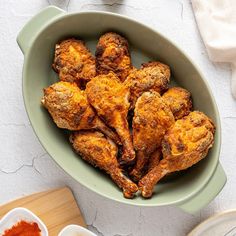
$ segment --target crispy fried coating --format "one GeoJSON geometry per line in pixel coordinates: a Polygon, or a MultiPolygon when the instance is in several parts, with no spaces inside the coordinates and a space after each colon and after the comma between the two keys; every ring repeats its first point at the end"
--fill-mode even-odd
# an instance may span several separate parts
{"type": "Polygon", "coordinates": [[[121,81],[124,81],[130,72],[131,68],[132,70],[132,65],[127,40],[118,34],[112,32],[108,32],[101,36],[98,42],[95,55],[96,55],[96,68],[97,74],[106,74],[112,71],[118,76],[121,81]]]}
{"type": "Polygon", "coordinates": [[[116,158],[118,150],[116,146],[109,138],[105,138],[103,134],[99,132],[86,131],[76,132],[69,138],[76,152],[80,154],[83,159],[91,164],[96,167],[98,167],[102,170],[106,171],[110,176],[115,183],[122,189],[123,189],[123,193],[126,198],[131,198],[135,195],[133,194],[138,191],[138,186],[134,183],[124,175],[120,167],[116,158]]]}
{"type": "Polygon", "coordinates": [[[80,88],[84,88],[87,82],[96,75],[95,59],[83,41],[72,38],[63,41],[55,45],[55,53],[54,62],[52,66],[55,71],[59,73],[59,77],[61,81],[72,82],[76,82],[80,88]]]}
{"type": "Polygon", "coordinates": [[[136,164],[134,168],[130,174],[135,181],[138,181],[142,177],[143,169],[148,161],[150,154],[154,152],[161,144],[161,142],[168,128],[173,125],[175,121],[172,113],[168,105],[166,105],[158,92],[153,91],[143,93],[138,99],[135,106],[133,121],[132,125],[133,129],[133,141],[134,147],[137,153],[136,164]]]}
{"type": "Polygon", "coordinates": [[[43,105],[48,111],[51,115],[54,121],[58,127],[70,130],[93,129],[98,129],[115,141],[119,143],[119,139],[115,133],[111,130],[101,121],[92,108],[88,102],[87,97],[84,91],[80,90],[76,84],[67,82],[60,81],[44,89],[44,95],[41,101],[43,105]]]}
{"type": "Polygon", "coordinates": [[[130,104],[129,103],[129,89],[123,85],[118,78],[113,72],[108,73],[110,74],[96,76],[87,84],[86,91],[90,104],[95,108],[99,116],[111,127],[115,129],[120,138],[121,142],[123,146],[123,154],[121,160],[127,164],[135,160],[135,153],[133,147],[131,136],[128,125],[127,116],[130,104]]]}
{"type": "Polygon", "coordinates": [[[162,97],[164,100],[169,106],[176,120],[181,118],[187,115],[191,112],[192,108],[192,103],[191,96],[190,92],[183,88],[179,87],[173,87],[168,90],[168,91],[164,93],[162,97]]]}
{"type": "Polygon", "coordinates": [[[198,111],[194,111],[189,114],[181,119],[176,121],[174,125],[167,131],[162,142],[162,148],[163,158],[160,162],[158,166],[154,167],[151,171],[140,180],[139,185],[141,189],[142,196],[147,198],[152,196],[153,190],[156,183],[167,174],[172,172],[179,171],[186,169],[190,167],[206,157],[209,150],[213,145],[214,139],[214,134],[215,128],[213,123],[211,119],[207,117],[204,113],[198,111]]]}
{"type": "Polygon", "coordinates": [[[157,61],[142,64],[141,68],[138,70],[133,69],[125,81],[124,84],[130,88],[130,102],[131,104],[130,109],[133,109],[138,98],[142,93],[148,91],[152,90],[161,93],[167,89],[168,88],[168,84],[170,80],[170,70],[169,66],[157,61]]]}

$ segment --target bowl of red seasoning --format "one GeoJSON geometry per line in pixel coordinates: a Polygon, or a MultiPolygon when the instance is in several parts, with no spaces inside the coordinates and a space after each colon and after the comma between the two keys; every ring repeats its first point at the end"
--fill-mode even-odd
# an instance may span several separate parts
{"type": "Polygon", "coordinates": [[[27,209],[25,208],[15,208],[7,213],[0,221],[0,236],[48,236],[48,231],[44,223],[33,213],[27,209]]]}

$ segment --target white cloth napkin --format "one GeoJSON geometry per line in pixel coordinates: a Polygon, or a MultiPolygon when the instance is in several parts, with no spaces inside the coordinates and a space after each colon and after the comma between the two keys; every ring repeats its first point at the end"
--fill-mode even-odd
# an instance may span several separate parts
{"type": "Polygon", "coordinates": [[[236,99],[236,0],[192,0],[193,8],[198,26],[205,45],[210,59],[216,62],[227,62],[231,63],[232,71],[231,89],[233,95],[236,99]]]}

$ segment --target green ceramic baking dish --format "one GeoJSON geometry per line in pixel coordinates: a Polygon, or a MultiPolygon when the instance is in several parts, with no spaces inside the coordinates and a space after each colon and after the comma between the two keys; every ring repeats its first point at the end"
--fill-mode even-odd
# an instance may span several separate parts
{"type": "Polygon", "coordinates": [[[219,160],[221,141],[220,119],[215,101],[209,87],[200,72],[189,58],[169,40],[156,31],[140,23],[121,15],[104,12],[81,12],[69,14],[55,7],[48,7],[34,17],[26,24],[17,37],[17,41],[25,57],[23,72],[23,91],[25,106],[33,128],[41,143],[55,161],[76,180],[88,188],[105,197],[124,203],[139,206],[153,206],[174,205],[188,212],[195,212],[209,203],[222,189],[226,181],[226,177],[219,160]],[[173,82],[191,91],[195,109],[201,110],[211,117],[216,125],[215,143],[208,155],[203,161],[191,168],[158,184],[154,196],[150,199],[144,199],[139,196],[131,200],[123,198],[122,192],[112,182],[106,175],[81,160],[73,151],[68,141],[67,135],[61,130],[57,128],[45,109],[41,107],[40,100],[43,94],[41,90],[57,80],[57,74],[51,69],[55,43],[64,38],[74,36],[85,40],[89,48],[93,51],[100,34],[110,30],[119,32],[129,40],[132,59],[135,66],[139,66],[143,62],[151,60],[160,60],[171,66],[173,82]]]}

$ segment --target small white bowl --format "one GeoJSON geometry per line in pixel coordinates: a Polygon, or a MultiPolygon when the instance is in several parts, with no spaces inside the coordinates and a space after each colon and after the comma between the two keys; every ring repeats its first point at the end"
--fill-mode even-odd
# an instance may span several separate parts
{"type": "Polygon", "coordinates": [[[44,236],[48,236],[48,231],[44,223],[33,213],[27,209],[25,208],[14,208],[14,209],[8,212],[0,221],[0,235],[3,235],[4,231],[11,228],[16,224],[22,220],[24,221],[31,222],[36,222],[38,225],[41,231],[41,235],[44,236]]]}
{"type": "Polygon", "coordinates": [[[85,228],[78,225],[69,225],[67,226],[61,230],[58,236],[76,236],[80,235],[87,236],[98,236],[96,235],[90,231],[85,228]]]}

